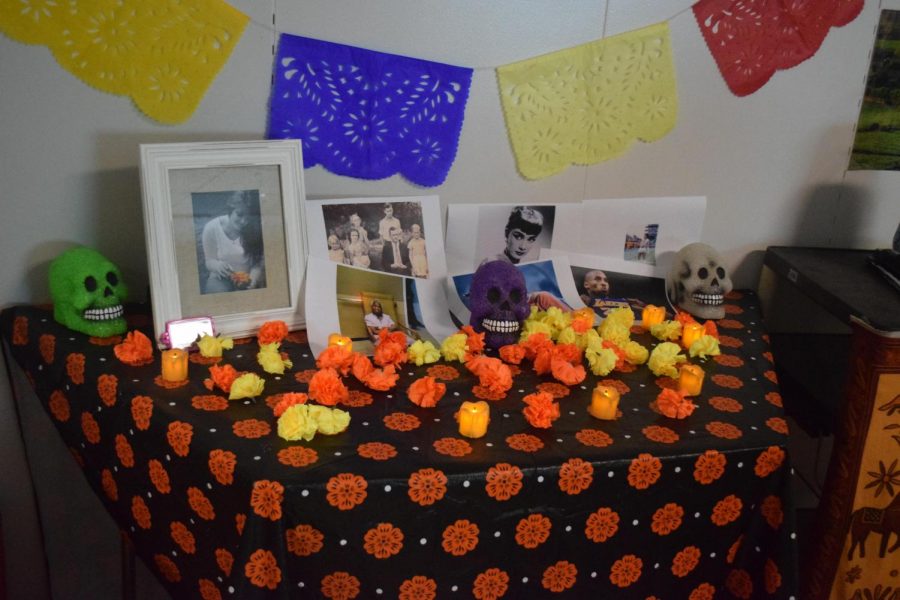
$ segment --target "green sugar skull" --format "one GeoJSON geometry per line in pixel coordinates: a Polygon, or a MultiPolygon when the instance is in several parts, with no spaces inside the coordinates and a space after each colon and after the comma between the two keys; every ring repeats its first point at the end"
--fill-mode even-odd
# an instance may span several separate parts
{"type": "Polygon", "coordinates": [[[127,290],[118,267],[97,251],[83,246],[65,252],[52,261],[49,268],[49,286],[54,305],[54,317],[56,321],[73,330],[97,337],[106,337],[125,333],[127,329],[122,302],[127,298],[127,290]]]}

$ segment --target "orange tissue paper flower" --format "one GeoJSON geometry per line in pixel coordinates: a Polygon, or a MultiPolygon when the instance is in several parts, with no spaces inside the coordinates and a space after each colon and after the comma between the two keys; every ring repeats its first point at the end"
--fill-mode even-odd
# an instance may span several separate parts
{"type": "Polygon", "coordinates": [[[511,371],[508,365],[504,364],[501,360],[496,363],[492,363],[489,367],[482,370],[478,375],[480,385],[488,389],[496,394],[505,394],[512,386],[513,380],[511,371]]]}
{"type": "Polygon", "coordinates": [[[574,344],[556,344],[554,351],[554,356],[566,360],[573,365],[582,363],[582,351],[574,344]]]}
{"type": "Polygon", "coordinates": [[[468,370],[477,376],[480,372],[488,367],[492,361],[499,361],[499,359],[494,358],[483,355],[477,355],[475,356],[471,356],[465,361],[465,365],[468,370]]]}
{"type": "Polygon", "coordinates": [[[694,317],[690,313],[683,311],[676,311],[674,320],[684,325],[690,323],[695,322],[694,317]]]}
{"type": "Polygon", "coordinates": [[[332,368],[338,371],[343,375],[347,375],[350,371],[354,362],[354,354],[348,345],[336,345],[328,347],[321,353],[316,361],[317,368],[332,368]]]}
{"type": "Polygon", "coordinates": [[[138,366],[149,364],[153,359],[153,353],[152,344],[150,340],[146,335],[139,331],[135,330],[128,333],[123,341],[113,347],[114,353],[119,360],[125,364],[132,366],[138,366]]]}
{"type": "Polygon", "coordinates": [[[480,385],[488,389],[495,394],[505,394],[512,386],[512,373],[508,366],[499,359],[482,355],[479,355],[469,359],[465,364],[467,368],[477,376],[478,376],[480,385]]]}
{"type": "Polygon", "coordinates": [[[705,335],[711,336],[719,340],[719,334],[717,326],[715,322],[711,320],[706,320],[703,325],[705,335]]]}
{"type": "Polygon", "coordinates": [[[233,382],[240,374],[231,364],[224,364],[222,365],[213,365],[209,367],[210,374],[210,378],[204,381],[207,388],[211,390],[215,387],[226,393],[229,393],[233,382]]]}
{"type": "Polygon", "coordinates": [[[276,342],[280,343],[288,335],[288,328],[285,322],[280,320],[264,322],[258,332],[258,344],[263,345],[276,342]]]}
{"type": "Polygon", "coordinates": [[[319,370],[314,374],[309,383],[309,397],[315,400],[322,405],[333,406],[341,402],[349,399],[349,391],[341,380],[336,370],[332,368],[324,368],[319,370]]]}
{"type": "Polygon", "coordinates": [[[354,353],[351,367],[351,371],[354,377],[360,382],[365,383],[365,382],[374,369],[374,366],[368,357],[360,353],[354,353]]]}
{"type": "Polygon", "coordinates": [[[681,393],[669,388],[665,388],[657,397],[657,405],[661,413],[669,418],[678,419],[683,419],[691,415],[696,408],[695,404],[681,393]]]}
{"type": "Polygon", "coordinates": [[[500,358],[506,362],[512,364],[520,364],[523,359],[525,358],[526,352],[525,348],[517,344],[504,345],[499,350],[500,358]]]}
{"type": "Polygon", "coordinates": [[[379,340],[376,345],[373,358],[376,365],[384,367],[388,365],[399,366],[408,360],[406,337],[403,332],[389,332],[383,328],[379,333],[379,340]]]}
{"type": "Polygon", "coordinates": [[[294,392],[288,392],[283,394],[280,400],[276,404],[273,409],[274,415],[276,417],[280,417],[289,407],[300,404],[304,404],[307,402],[308,398],[307,394],[294,392]]]}
{"type": "Polygon", "coordinates": [[[549,336],[544,333],[534,333],[528,337],[526,341],[519,342],[519,345],[523,347],[526,352],[525,357],[531,360],[535,359],[538,351],[543,348],[553,347],[553,343],[549,336]]]}
{"type": "Polygon", "coordinates": [[[374,369],[367,377],[364,384],[371,389],[378,391],[387,391],[391,389],[395,386],[399,376],[396,372],[395,367],[389,364],[382,369],[374,369]]]}
{"type": "Polygon", "coordinates": [[[551,372],[551,365],[554,354],[554,346],[552,343],[549,345],[536,348],[533,360],[533,369],[537,375],[543,375],[551,372]]]}
{"type": "Polygon", "coordinates": [[[418,379],[411,384],[407,390],[409,400],[418,406],[425,408],[435,407],[446,391],[446,385],[438,382],[431,376],[425,376],[418,379]]]}
{"type": "Polygon", "coordinates": [[[575,365],[564,359],[554,357],[551,362],[551,370],[553,377],[562,383],[569,386],[575,385],[580,383],[586,378],[586,371],[583,365],[579,364],[575,365]]]}
{"type": "Polygon", "coordinates": [[[484,341],[485,333],[477,333],[471,325],[465,325],[459,330],[467,335],[467,341],[466,345],[469,353],[471,355],[479,354],[483,352],[485,344],[484,341]]]}
{"type": "Polygon", "coordinates": [[[577,310],[572,313],[572,319],[571,328],[578,334],[582,334],[584,333],[593,326],[595,314],[592,309],[587,308],[577,310]]]}
{"type": "Polygon", "coordinates": [[[536,428],[550,428],[552,424],[560,415],[560,411],[558,403],[554,401],[554,397],[549,392],[538,392],[525,396],[523,399],[527,406],[523,411],[525,417],[529,424],[536,428]]]}

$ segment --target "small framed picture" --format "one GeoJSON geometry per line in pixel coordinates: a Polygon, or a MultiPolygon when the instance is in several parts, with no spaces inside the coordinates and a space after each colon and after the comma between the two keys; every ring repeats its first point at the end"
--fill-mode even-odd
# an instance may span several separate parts
{"type": "Polygon", "coordinates": [[[282,319],[291,330],[305,325],[301,294],[307,249],[305,237],[301,142],[297,140],[153,144],[140,145],[143,207],[155,332],[158,343],[169,321],[200,316],[212,316],[217,333],[237,337],[254,335],[263,322],[282,319]]]}

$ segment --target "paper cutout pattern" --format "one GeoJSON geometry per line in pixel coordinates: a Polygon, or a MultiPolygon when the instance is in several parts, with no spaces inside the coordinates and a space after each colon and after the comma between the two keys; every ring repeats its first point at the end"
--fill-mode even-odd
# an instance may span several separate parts
{"type": "Polygon", "coordinates": [[[130,96],[139,109],[155,120],[169,124],[181,123],[191,116],[211,83],[230,55],[248,21],[248,17],[220,0],[209,0],[149,2],[145,0],[55,2],[50,0],[0,0],[0,30],[19,42],[46,45],[62,67],[89,85],[108,93],[130,96]]]}
{"type": "Polygon", "coordinates": [[[761,88],[777,71],[792,68],[816,53],[831,27],[844,25],[854,20],[863,7],[863,0],[701,0],[693,6],[694,15],[706,42],[729,89],[737,96],[746,96],[761,88]]]}
{"type": "Polygon", "coordinates": [[[455,157],[473,70],[282,33],[277,53],[268,132],[268,138],[300,138],[303,142],[304,167],[309,168],[318,164],[336,174],[368,179],[381,179],[400,173],[415,184],[434,187],[444,182],[455,157]]]}
{"type": "Polygon", "coordinates": [[[588,165],[613,158],[624,153],[637,138],[646,142],[659,140],[674,127],[677,113],[677,96],[668,25],[660,23],[634,31],[500,67],[496,69],[505,119],[519,171],[526,179],[539,179],[561,172],[571,164],[588,165]]]}

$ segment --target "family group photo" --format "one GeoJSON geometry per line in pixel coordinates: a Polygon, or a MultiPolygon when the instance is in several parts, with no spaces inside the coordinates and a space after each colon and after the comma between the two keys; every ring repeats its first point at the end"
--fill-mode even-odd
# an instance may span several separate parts
{"type": "Polygon", "coordinates": [[[346,265],[409,277],[427,278],[429,274],[428,259],[424,234],[422,207],[420,202],[386,202],[378,203],[330,204],[322,207],[327,236],[328,256],[331,261],[346,265]]]}

